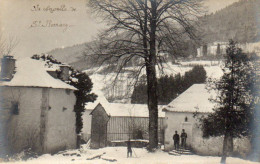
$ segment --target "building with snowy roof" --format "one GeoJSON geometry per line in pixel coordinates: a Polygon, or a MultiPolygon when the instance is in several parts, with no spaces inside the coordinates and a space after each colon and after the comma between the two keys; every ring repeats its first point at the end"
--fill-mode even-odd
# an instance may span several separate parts
{"type": "MultiPolygon", "coordinates": [[[[186,142],[187,147],[191,148],[195,153],[203,155],[221,155],[222,153],[223,137],[211,137],[206,139],[202,137],[202,132],[199,125],[200,125],[199,118],[202,116],[206,116],[211,113],[214,112],[213,109],[215,105],[210,99],[216,98],[217,94],[216,92],[212,90],[210,91],[206,89],[206,84],[194,84],[184,92],[176,98],[165,107],[162,109],[165,113],[165,124],[166,124],[164,141],[165,145],[165,150],[169,151],[173,149],[173,136],[176,130],[180,136],[183,128],[188,135],[186,142]],[[194,116],[195,113],[197,117],[194,116]]],[[[249,143],[247,139],[235,139],[234,142],[234,151],[239,150],[238,152],[248,152],[250,147],[249,143]]]]}
{"type": "MultiPolygon", "coordinates": [[[[149,113],[148,108],[146,104],[131,104],[113,103],[109,103],[103,95],[98,94],[98,99],[93,103],[88,103],[85,107],[86,111],[83,117],[84,126],[83,127],[83,134],[84,138],[91,138],[91,142],[90,146],[93,148],[97,148],[104,147],[109,143],[115,141],[122,141],[130,139],[149,139],[148,131],[149,123],[149,113]]],[[[161,111],[163,106],[159,105],[158,114],[159,117],[158,122],[158,131],[159,141],[163,143],[164,127],[164,121],[165,113],[161,111]]]]}
{"type": "Polygon", "coordinates": [[[75,125],[76,119],[73,111],[76,100],[74,93],[75,88],[58,79],[53,78],[47,71],[45,67],[45,62],[31,59],[30,58],[26,59],[16,60],[11,56],[5,56],[2,60],[1,78],[0,85],[0,94],[1,99],[0,120],[1,129],[0,136],[0,154],[16,153],[29,148],[39,153],[52,153],[57,151],[76,147],[76,129],[75,125]]]}
{"type": "Polygon", "coordinates": [[[92,115],[90,114],[95,107],[100,103],[104,105],[103,106],[107,107],[109,103],[103,94],[99,89],[98,90],[95,82],[93,85],[93,91],[97,96],[98,94],[97,100],[96,98],[95,102],[88,102],[85,106],[85,112],[84,112],[82,117],[83,125],[82,131],[81,135],[84,141],[85,139],[86,143],[91,137],[91,129],[92,115]]]}
{"type": "MultiPolygon", "coordinates": [[[[218,56],[226,54],[226,48],[228,47],[229,43],[230,42],[223,42],[217,41],[215,42],[206,44],[198,48],[197,49],[197,57],[208,56],[218,56]]],[[[253,43],[240,43],[236,45],[244,51],[242,52],[249,53],[255,53],[259,54],[260,46],[260,42],[257,42],[253,43]]]]}

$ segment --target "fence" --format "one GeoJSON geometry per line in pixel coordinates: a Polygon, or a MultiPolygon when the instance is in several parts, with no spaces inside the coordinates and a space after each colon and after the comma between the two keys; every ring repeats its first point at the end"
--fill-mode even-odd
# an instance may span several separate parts
{"type": "MultiPolygon", "coordinates": [[[[149,138],[148,130],[149,126],[149,118],[145,117],[111,117],[108,123],[107,128],[107,140],[109,141],[122,140],[128,140],[129,138],[134,139],[144,139],[148,140],[149,138]]],[[[158,118],[158,136],[159,142],[163,143],[164,141],[164,118],[158,118]]]]}

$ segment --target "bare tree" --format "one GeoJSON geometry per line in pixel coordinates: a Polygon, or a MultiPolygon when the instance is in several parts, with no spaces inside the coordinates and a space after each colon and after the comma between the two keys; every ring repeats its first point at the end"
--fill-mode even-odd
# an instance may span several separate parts
{"type": "Polygon", "coordinates": [[[3,56],[4,44],[5,42],[1,33],[0,34],[0,56],[3,56]]]}
{"type": "Polygon", "coordinates": [[[144,67],[145,70],[147,86],[149,117],[149,151],[158,146],[158,113],[157,90],[157,86],[156,67],[163,71],[163,66],[160,61],[164,61],[164,56],[160,55],[160,52],[166,52],[175,55],[174,50],[181,46],[182,40],[186,38],[197,39],[196,35],[195,24],[196,18],[201,14],[201,10],[200,0],[89,0],[89,5],[97,15],[103,17],[109,27],[99,36],[99,40],[96,41],[96,45],[88,49],[89,51],[98,56],[99,63],[115,65],[117,73],[116,79],[119,74],[125,71],[127,64],[131,61],[137,62],[139,67],[135,69],[135,75],[133,76],[138,82],[139,75],[144,67]]]}
{"type": "Polygon", "coordinates": [[[6,40],[6,38],[4,38],[4,35],[0,33],[0,57],[5,56],[3,55],[9,56],[7,55],[11,55],[11,54],[15,48],[18,44],[19,43],[18,38],[13,36],[9,36],[6,40]]]}

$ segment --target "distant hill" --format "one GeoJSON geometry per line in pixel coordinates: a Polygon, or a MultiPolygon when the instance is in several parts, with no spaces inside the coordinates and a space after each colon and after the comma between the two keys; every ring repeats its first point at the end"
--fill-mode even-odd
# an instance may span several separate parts
{"type": "Polygon", "coordinates": [[[58,48],[54,49],[49,52],[46,53],[53,56],[57,59],[57,60],[63,62],[68,63],[72,63],[78,61],[80,59],[81,59],[83,51],[85,50],[85,44],[87,43],[82,43],[84,44],[79,44],[68,47],[62,48],[58,48]]]}
{"type": "Polygon", "coordinates": [[[233,39],[241,43],[250,42],[254,42],[259,41],[259,34],[260,30],[257,26],[257,21],[260,17],[260,0],[241,0],[234,3],[214,13],[209,15],[205,15],[204,17],[200,19],[200,23],[203,33],[203,38],[204,42],[208,43],[216,41],[228,41],[229,39],[233,39]]]}
{"type": "Polygon", "coordinates": [[[74,45],[69,47],[61,48],[56,48],[46,53],[50,55],[51,55],[56,59],[64,63],[67,63],[73,66],[75,69],[82,70],[86,69],[93,65],[93,63],[91,60],[91,59],[85,57],[83,52],[87,52],[87,49],[86,44],[91,44],[91,42],[86,42],[86,43],[74,45]]]}
{"type": "Polygon", "coordinates": [[[91,68],[92,65],[93,67],[93,64],[91,60],[86,58],[83,56],[79,57],[78,56],[78,60],[71,63],[69,64],[74,68],[81,71],[84,70],[91,68]]]}
{"type": "MultiPolygon", "coordinates": [[[[204,43],[211,43],[217,41],[228,41],[229,39],[233,39],[241,43],[250,42],[255,42],[260,41],[259,37],[260,30],[257,26],[257,18],[260,19],[260,0],[240,0],[216,12],[209,15],[204,16],[199,19],[199,23],[201,28],[202,34],[202,39],[204,43]]],[[[84,57],[83,52],[88,53],[86,46],[88,44],[92,44],[92,41],[87,43],[80,44],[69,47],[55,49],[47,53],[54,56],[58,61],[65,62],[72,65],[75,69],[83,70],[87,69],[95,63],[91,58],[84,57]]],[[[188,49],[187,47],[187,54],[192,54],[188,49]]],[[[196,54],[196,49],[194,49],[194,53],[196,54]]]]}

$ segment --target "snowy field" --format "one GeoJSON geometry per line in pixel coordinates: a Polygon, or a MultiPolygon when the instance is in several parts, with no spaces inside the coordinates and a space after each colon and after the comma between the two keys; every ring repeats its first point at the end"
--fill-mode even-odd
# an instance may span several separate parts
{"type": "MultiPolygon", "coordinates": [[[[114,83],[115,78],[117,75],[116,73],[100,74],[100,70],[102,70],[106,68],[103,66],[98,69],[96,68],[85,70],[86,74],[91,72],[94,73],[89,76],[94,84],[93,91],[96,92],[102,91],[106,98],[110,96],[115,96],[131,97],[135,82],[136,79],[134,78],[129,77],[129,73],[122,73],[118,76],[118,80],[114,83]],[[112,88],[114,86],[116,89],[112,88]]],[[[190,61],[186,62],[179,62],[179,64],[172,64],[171,62],[165,63],[161,66],[164,68],[160,70],[157,66],[157,76],[159,77],[163,75],[173,75],[173,76],[179,73],[183,76],[185,72],[190,71],[193,67],[195,65],[202,65],[207,73],[207,77],[214,78],[219,78],[223,75],[222,66],[223,63],[216,61],[190,61]]],[[[139,67],[127,67],[128,72],[129,71],[138,72],[139,67]]],[[[144,68],[140,73],[140,76],[144,75],[146,72],[144,68]]],[[[126,99],[126,101],[127,102],[123,101],[124,103],[130,103],[130,99],[126,99]]]]}
{"type": "MultiPolygon", "coordinates": [[[[70,150],[53,155],[47,154],[41,156],[35,159],[31,159],[25,162],[26,161],[8,162],[11,163],[34,164],[40,163],[41,164],[48,164],[46,163],[55,164],[65,164],[69,163],[76,164],[84,164],[88,163],[92,164],[115,163],[126,164],[124,163],[138,164],[136,163],[153,164],[169,164],[173,163],[178,164],[219,164],[220,160],[220,157],[203,156],[193,155],[184,155],[178,156],[170,155],[166,152],[159,150],[157,152],[151,153],[147,152],[147,150],[143,148],[133,148],[133,158],[126,158],[126,147],[108,147],[106,148],[93,150],[84,148],[79,149],[75,150],[70,150]],[[100,156],[100,158],[97,157],[100,156]]],[[[231,158],[230,156],[227,160],[227,164],[255,164],[256,162],[247,161],[237,158],[231,158]]]]}

